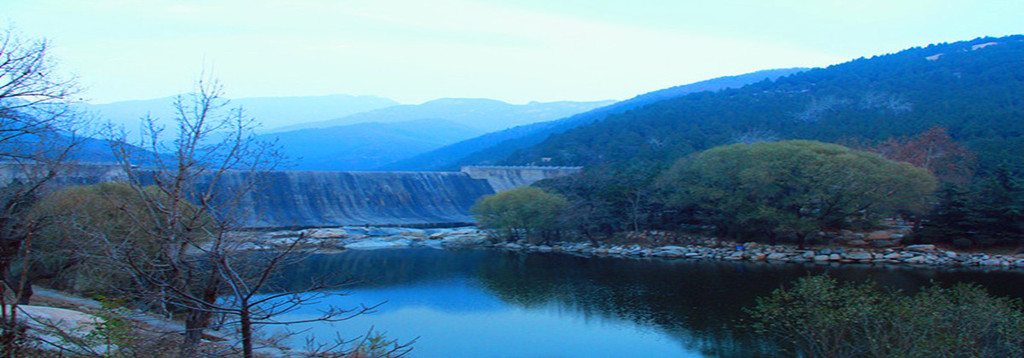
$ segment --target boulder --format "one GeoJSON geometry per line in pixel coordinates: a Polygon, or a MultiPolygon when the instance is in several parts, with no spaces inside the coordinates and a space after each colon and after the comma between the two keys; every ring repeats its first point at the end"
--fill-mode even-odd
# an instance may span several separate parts
{"type": "Polygon", "coordinates": [[[924,263],[929,260],[924,256],[914,256],[912,257],[904,260],[905,263],[914,264],[919,264],[924,263]]]}
{"type": "Polygon", "coordinates": [[[345,238],[349,237],[349,233],[345,230],[340,228],[317,228],[315,229],[308,229],[301,232],[306,238],[317,239],[326,239],[345,238]]]}
{"type": "Polygon", "coordinates": [[[477,246],[486,244],[489,240],[485,234],[470,234],[450,235],[441,240],[442,245],[447,246],[477,246]]]}
{"type": "Polygon", "coordinates": [[[411,242],[408,240],[363,240],[344,245],[346,249],[365,250],[396,248],[409,247],[411,242]]]}
{"type": "Polygon", "coordinates": [[[936,246],[931,244],[920,244],[918,245],[909,245],[904,248],[904,249],[914,251],[932,251],[936,250],[936,246]]]}
{"type": "Polygon", "coordinates": [[[842,255],[847,259],[863,261],[871,260],[873,259],[873,255],[871,253],[867,252],[852,252],[842,255]]]}

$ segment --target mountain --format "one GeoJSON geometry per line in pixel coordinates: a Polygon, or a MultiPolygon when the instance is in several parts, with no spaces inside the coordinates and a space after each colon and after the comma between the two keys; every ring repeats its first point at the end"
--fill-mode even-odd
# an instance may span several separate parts
{"type": "Polygon", "coordinates": [[[728,88],[735,88],[766,80],[771,80],[791,74],[806,71],[806,68],[790,68],[766,70],[734,76],[721,77],[646,93],[630,99],[557,120],[523,125],[488,134],[443,147],[433,151],[383,166],[382,170],[450,170],[466,164],[491,164],[503,160],[514,151],[540,143],[550,135],[560,133],[581,125],[600,120],[609,115],[620,113],[651,103],[696,92],[709,91],[716,91],[728,88]]]}
{"type": "Polygon", "coordinates": [[[443,98],[416,105],[401,105],[364,112],[333,119],[278,128],[276,131],[284,131],[314,128],[321,128],[367,122],[387,123],[392,122],[404,122],[414,120],[436,118],[450,121],[485,132],[491,132],[525,124],[557,119],[610,104],[613,101],[577,102],[564,101],[556,102],[533,102],[523,105],[516,105],[490,99],[458,98],[443,98]]]}
{"type": "MultiPolygon", "coordinates": [[[[262,124],[260,131],[267,131],[274,128],[305,122],[319,121],[400,104],[388,98],[372,96],[329,95],[327,96],[292,97],[257,97],[233,99],[229,104],[231,108],[242,106],[247,116],[254,118],[262,124]]],[[[98,113],[102,119],[118,125],[124,125],[127,130],[135,132],[139,127],[139,119],[148,114],[168,121],[175,117],[174,106],[174,96],[155,99],[115,102],[106,104],[84,105],[83,109],[90,112],[98,113]]]]}
{"type": "Polygon", "coordinates": [[[437,148],[450,143],[481,134],[480,130],[468,127],[452,121],[440,119],[420,119],[415,121],[383,123],[362,123],[324,128],[315,128],[265,134],[259,137],[265,140],[276,140],[282,149],[282,153],[294,163],[287,169],[300,170],[333,171],[360,171],[371,170],[385,164],[437,148]]]}
{"type": "Polygon", "coordinates": [[[987,38],[913,48],[896,53],[857,59],[840,64],[790,75],[773,81],[763,81],[737,89],[696,93],[652,103],[552,136],[539,144],[516,152],[505,160],[504,164],[521,164],[546,161],[554,165],[581,165],[638,160],[670,160],[717,145],[763,139],[809,139],[832,142],[848,139],[878,142],[894,136],[912,136],[936,126],[946,127],[951,137],[977,153],[983,169],[1005,161],[1020,167],[1024,162],[1024,102],[1024,35],[987,38]]]}

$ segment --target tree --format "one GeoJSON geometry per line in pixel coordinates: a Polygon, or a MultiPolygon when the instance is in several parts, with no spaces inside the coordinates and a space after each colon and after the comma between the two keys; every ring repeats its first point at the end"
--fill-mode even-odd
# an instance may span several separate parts
{"type": "Polygon", "coordinates": [[[667,203],[677,208],[696,208],[702,217],[701,221],[715,226],[722,235],[746,239],[790,237],[802,246],[808,234],[819,231],[847,227],[857,220],[863,221],[904,211],[920,212],[927,208],[929,194],[936,188],[936,181],[928,172],[905,163],[898,163],[870,153],[855,151],[842,146],[811,141],[764,142],[717,147],[680,160],[661,178],[661,184],[668,193],[667,203]]]}
{"type": "Polygon", "coordinates": [[[549,193],[539,188],[533,187],[521,187],[482,197],[470,210],[480,225],[487,228],[497,229],[503,233],[509,241],[520,239],[548,241],[549,237],[545,236],[556,229],[559,215],[568,205],[568,201],[560,195],[549,193]]]}
{"type": "Polygon", "coordinates": [[[929,171],[942,181],[965,183],[969,181],[973,175],[976,164],[975,154],[950,138],[945,127],[934,127],[929,130],[911,137],[891,138],[876,146],[866,149],[892,160],[906,162],[929,171]]]}
{"type": "Polygon", "coordinates": [[[945,185],[938,193],[938,202],[928,215],[924,219],[920,229],[915,231],[914,239],[920,239],[924,242],[953,242],[956,246],[968,247],[974,244],[971,238],[979,229],[977,213],[973,206],[976,199],[971,194],[964,186],[950,183],[945,185]]]}
{"type": "Polygon", "coordinates": [[[638,231],[649,229],[659,213],[656,188],[652,185],[664,168],[661,162],[637,162],[589,167],[572,175],[540,181],[534,185],[562,195],[569,200],[570,205],[561,216],[562,227],[596,243],[600,237],[606,238],[617,232],[625,230],[638,231]]]}
{"type": "Polygon", "coordinates": [[[992,296],[977,286],[959,285],[949,288],[935,286],[929,287],[914,295],[882,290],[871,284],[839,284],[835,279],[825,276],[811,276],[800,279],[791,287],[780,288],[767,297],[759,298],[755,307],[750,312],[760,333],[788,349],[791,356],[824,357],[1007,357],[1024,355],[1024,310],[1020,301],[992,296]]]}
{"type": "MultiPolygon", "coordinates": [[[[152,258],[159,252],[159,238],[151,235],[152,230],[139,227],[139,223],[151,223],[153,212],[146,210],[145,204],[128,184],[113,182],[69,187],[45,196],[33,206],[32,211],[35,221],[44,224],[34,237],[32,251],[28,253],[28,275],[34,281],[44,280],[53,288],[112,298],[127,299],[139,293],[130,274],[106,262],[104,244],[109,241],[120,247],[132,246],[134,254],[152,258]],[[117,297],[127,292],[123,297],[117,297]]],[[[147,187],[148,195],[155,197],[162,196],[154,187],[147,187]]]]}
{"type": "Polygon", "coordinates": [[[1014,177],[1012,172],[1006,164],[1002,164],[981,184],[977,199],[973,206],[975,213],[975,220],[978,224],[977,231],[987,237],[987,241],[1004,242],[1016,242],[1024,246],[1024,202],[1024,186],[1014,177]]]}
{"type": "MultiPolygon", "coordinates": [[[[288,311],[317,296],[321,290],[335,286],[316,281],[300,290],[286,290],[264,296],[256,296],[266,291],[278,269],[301,257],[295,250],[302,241],[301,237],[286,248],[254,259],[254,255],[237,249],[250,238],[240,233],[241,225],[236,219],[243,208],[240,204],[259,184],[263,174],[281,163],[274,144],[257,140],[253,132],[256,123],[239,108],[228,109],[226,100],[222,99],[222,89],[215,81],[199,79],[193,93],[179,96],[175,102],[176,117],[171,131],[166,134],[155,118],[144,118],[145,137],[137,146],[130,145],[124,131],[110,130],[115,155],[128,178],[127,184],[142,205],[142,210],[122,210],[121,214],[130,219],[141,232],[131,232],[127,238],[112,237],[110,232],[96,232],[97,237],[103,240],[111,264],[130,274],[138,287],[144,287],[146,299],[171,311],[184,313],[186,330],[179,354],[183,357],[195,357],[204,330],[216,326],[211,318],[225,315],[239,330],[243,356],[252,357],[254,353],[253,328],[262,324],[282,324],[271,319],[274,315],[288,311]],[[140,245],[132,239],[138,236],[151,237],[156,241],[156,254],[145,254],[150,245],[140,245]],[[225,183],[230,181],[232,190],[221,190],[225,183]]],[[[354,310],[328,309],[318,320],[339,320],[369,310],[365,308],[354,310]]]]}
{"type": "MultiPolygon", "coordinates": [[[[44,40],[27,40],[20,37],[11,28],[0,32],[0,164],[5,172],[0,186],[0,305],[25,303],[30,295],[30,284],[23,275],[10,275],[11,266],[15,259],[24,255],[30,246],[32,234],[41,227],[29,214],[29,208],[35,200],[49,189],[78,141],[76,134],[81,128],[80,117],[69,107],[79,90],[73,78],[63,78],[56,73],[56,67],[48,51],[48,43],[44,40]],[[7,292],[14,290],[19,297],[12,303],[7,302],[7,292]]],[[[16,319],[17,309],[0,311],[0,344],[3,356],[15,355],[16,341],[21,336],[16,319]]]]}

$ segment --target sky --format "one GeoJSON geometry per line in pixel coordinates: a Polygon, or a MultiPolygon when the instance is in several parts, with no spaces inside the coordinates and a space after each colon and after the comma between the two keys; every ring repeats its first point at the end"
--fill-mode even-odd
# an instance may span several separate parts
{"type": "Polygon", "coordinates": [[[202,72],[220,80],[230,98],[343,94],[384,96],[409,105],[443,97],[491,98],[517,104],[532,101],[628,99],[641,93],[712,78],[773,68],[819,67],[929,44],[1024,33],[1024,0],[953,1],[877,0],[838,1],[830,0],[695,1],[687,0],[439,0],[303,0],[281,1],[239,0],[0,0],[0,27],[12,27],[23,37],[48,39],[60,70],[75,76],[86,89],[81,97],[93,103],[165,97],[188,91],[202,72]]]}

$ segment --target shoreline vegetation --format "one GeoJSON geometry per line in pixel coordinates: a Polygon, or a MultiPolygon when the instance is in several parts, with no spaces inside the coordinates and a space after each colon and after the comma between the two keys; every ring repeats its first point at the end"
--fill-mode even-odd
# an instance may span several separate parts
{"type": "Polygon", "coordinates": [[[630,234],[614,243],[602,243],[553,241],[545,243],[495,241],[486,230],[470,227],[439,229],[423,229],[390,227],[342,227],[261,232],[239,250],[267,251],[285,247],[301,239],[303,248],[323,253],[337,252],[341,250],[363,250],[425,247],[430,248],[485,248],[527,252],[554,252],[597,257],[608,257],[730,261],[747,261],[772,263],[847,264],[872,264],[943,268],[977,268],[1003,270],[1024,270],[1024,253],[999,253],[958,251],[931,244],[900,245],[901,239],[909,229],[881,230],[869,233],[842,233],[839,244],[821,245],[800,249],[795,245],[774,245],[752,242],[741,243],[706,237],[697,237],[662,231],[653,231],[630,234]]]}

